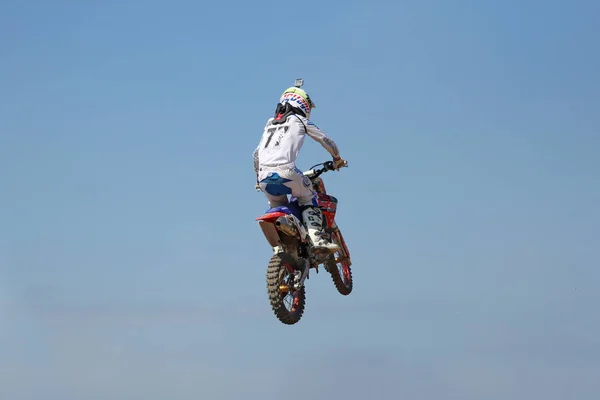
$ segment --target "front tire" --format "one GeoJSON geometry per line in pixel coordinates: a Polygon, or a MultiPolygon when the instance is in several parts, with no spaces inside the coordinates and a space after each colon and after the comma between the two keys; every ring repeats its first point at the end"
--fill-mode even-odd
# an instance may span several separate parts
{"type": "Polygon", "coordinates": [[[339,293],[345,296],[350,294],[353,289],[353,281],[349,258],[345,253],[343,245],[336,234],[332,234],[332,238],[334,243],[338,244],[341,248],[340,250],[329,256],[326,264],[327,270],[331,275],[334,284],[339,293]]]}
{"type": "Polygon", "coordinates": [[[304,311],[306,299],[304,285],[299,289],[294,289],[294,276],[293,272],[296,266],[295,260],[290,256],[284,253],[273,254],[267,269],[267,287],[269,300],[273,311],[276,317],[283,323],[288,325],[292,325],[298,322],[301,318],[304,311]],[[287,297],[290,296],[288,309],[286,302],[287,297]]]}

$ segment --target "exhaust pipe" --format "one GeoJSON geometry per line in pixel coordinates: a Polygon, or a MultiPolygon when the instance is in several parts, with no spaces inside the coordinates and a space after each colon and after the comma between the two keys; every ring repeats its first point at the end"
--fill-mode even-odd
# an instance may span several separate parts
{"type": "Polygon", "coordinates": [[[287,218],[282,216],[282,217],[277,218],[275,222],[275,226],[281,231],[286,234],[291,236],[295,236],[298,232],[294,225],[290,224],[290,223],[287,218]]]}

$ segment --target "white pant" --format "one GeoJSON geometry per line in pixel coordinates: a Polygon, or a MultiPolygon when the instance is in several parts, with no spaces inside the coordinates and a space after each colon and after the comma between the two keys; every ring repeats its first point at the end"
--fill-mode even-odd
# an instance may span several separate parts
{"type": "Polygon", "coordinates": [[[258,179],[259,179],[261,189],[267,198],[270,207],[275,207],[285,205],[288,201],[287,195],[289,194],[296,197],[300,206],[318,206],[316,195],[312,188],[312,184],[309,178],[303,175],[301,171],[297,168],[291,167],[270,167],[260,166],[258,179]]]}

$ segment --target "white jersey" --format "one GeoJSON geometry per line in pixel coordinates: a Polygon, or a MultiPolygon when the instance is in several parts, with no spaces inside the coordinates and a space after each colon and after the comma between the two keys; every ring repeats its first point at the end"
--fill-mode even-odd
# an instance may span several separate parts
{"type": "Polygon", "coordinates": [[[253,154],[254,162],[254,169],[257,175],[260,167],[272,168],[280,166],[295,168],[296,160],[304,142],[305,134],[318,142],[334,157],[339,156],[339,151],[334,141],[331,139],[313,123],[303,116],[294,114],[287,117],[284,123],[273,124],[274,118],[270,118],[266,123],[262,137],[256,149],[253,154]]]}

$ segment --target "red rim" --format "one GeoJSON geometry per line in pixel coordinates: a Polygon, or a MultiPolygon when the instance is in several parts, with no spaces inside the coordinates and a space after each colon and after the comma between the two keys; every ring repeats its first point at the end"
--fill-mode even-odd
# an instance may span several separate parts
{"type": "Polygon", "coordinates": [[[345,261],[341,261],[343,262],[338,263],[338,270],[340,274],[345,286],[349,288],[349,282],[351,281],[350,270],[350,269],[347,262],[345,261]]]}
{"type": "MultiPolygon", "coordinates": [[[[345,286],[349,287],[351,279],[351,275],[349,266],[347,260],[343,260],[340,262],[336,263],[336,267],[338,268],[338,272],[343,281],[345,286]]],[[[343,247],[341,242],[337,234],[334,237],[334,242],[341,247],[343,247]]],[[[344,257],[344,252],[340,250],[336,253],[340,256],[344,257]]]]}
{"type": "Polygon", "coordinates": [[[348,266],[347,262],[343,262],[342,265],[342,272],[345,284],[347,287],[351,279],[350,270],[349,266],[348,266]]]}

